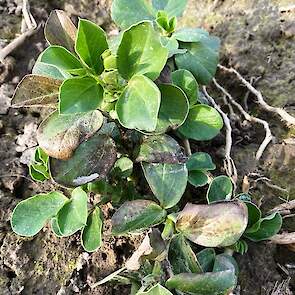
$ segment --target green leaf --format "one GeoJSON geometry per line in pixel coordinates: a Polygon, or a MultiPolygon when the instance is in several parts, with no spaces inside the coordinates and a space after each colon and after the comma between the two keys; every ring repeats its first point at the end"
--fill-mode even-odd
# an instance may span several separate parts
{"type": "Polygon", "coordinates": [[[59,45],[64,47],[71,51],[74,51],[74,46],[76,35],[77,30],[75,26],[65,12],[61,10],[53,10],[50,14],[48,19],[45,25],[44,33],[47,41],[50,45],[59,45]]]}
{"type": "Polygon", "coordinates": [[[67,160],[61,160],[50,158],[50,169],[52,177],[57,183],[66,187],[76,187],[90,182],[96,180],[104,179],[111,169],[116,160],[116,150],[114,141],[110,137],[97,133],[89,139],[81,144],[75,151],[72,157],[67,160]]]}
{"type": "Polygon", "coordinates": [[[181,89],[176,86],[169,84],[160,84],[159,88],[161,92],[161,102],[159,112],[157,125],[156,132],[166,132],[169,128],[176,129],[183,124],[187,117],[189,110],[189,106],[188,101],[184,93],[181,89]]]}
{"type": "Polygon", "coordinates": [[[103,226],[102,215],[100,209],[96,206],[92,213],[90,213],[87,219],[87,224],[83,229],[81,233],[81,239],[83,248],[88,252],[93,252],[97,250],[102,244],[102,230],[103,226]]]}
{"type": "Polygon", "coordinates": [[[197,259],[202,268],[203,272],[211,272],[213,268],[215,260],[216,254],[214,249],[212,248],[206,248],[197,253],[197,259]]]}
{"type": "Polygon", "coordinates": [[[182,16],[184,10],[187,4],[187,0],[152,0],[153,7],[157,10],[163,10],[167,12],[169,18],[175,16],[182,16]]]}
{"type": "Polygon", "coordinates": [[[170,58],[174,55],[178,53],[183,53],[187,50],[179,49],[179,45],[178,42],[173,36],[169,37],[165,36],[161,36],[161,42],[162,46],[166,48],[168,51],[168,58],[170,58]]]}
{"type": "Polygon", "coordinates": [[[133,168],[133,162],[127,157],[120,157],[116,162],[113,169],[113,174],[117,176],[122,178],[126,178],[128,177],[132,174],[133,168]]]}
{"type": "Polygon", "coordinates": [[[35,151],[34,160],[39,163],[42,163],[47,166],[48,164],[49,156],[41,149],[43,148],[37,147],[35,151]]]}
{"type": "Polygon", "coordinates": [[[185,156],[180,146],[176,140],[169,136],[165,134],[166,135],[157,135],[145,137],[141,145],[140,146],[138,155],[136,159],[137,162],[160,163],[168,163],[173,164],[180,163],[185,161],[185,156]]]}
{"type": "Polygon", "coordinates": [[[220,131],[223,126],[223,122],[222,118],[218,112],[213,108],[207,105],[200,104],[191,108],[187,118],[183,125],[178,129],[181,134],[188,138],[200,141],[210,140],[216,136],[220,131]]]}
{"type": "Polygon", "coordinates": [[[135,75],[144,75],[154,81],[160,74],[166,63],[168,56],[168,51],[161,43],[159,34],[154,30],[151,22],[143,22],[133,26],[123,33],[123,37],[118,49],[117,56],[117,64],[119,72],[124,79],[130,80],[135,75]]]}
{"type": "Polygon", "coordinates": [[[157,122],[157,118],[160,106],[160,92],[156,85],[149,79],[144,76],[134,76],[129,82],[127,86],[122,93],[117,102],[116,106],[116,110],[118,117],[120,123],[125,127],[131,129],[137,129],[151,132],[155,130],[157,122]]]}
{"type": "Polygon", "coordinates": [[[79,19],[77,38],[76,40],[75,49],[82,61],[86,63],[89,67],[94,69],[97,74],[101,74],[103,70],[103,63],[101,58],[101,54],[108,48],[108,44],[106,39],[106,35],[102,28],[98,26],[90,21],[83,19],[79,19]]]}
{"type": "Polygon", "coordinates": [[[230,178],[226,176],[222,175],[221,176],[215,177],[211,182],[208,189],[207,194],[207,200],[209,204],[217,201],[230,200],[233,190],[233,185],[230,178]]]}
{"type": "Polygon", "coordinates": [[[145,292],[141,292],[135,294],[137,295],[174,295],[171,292],[159,284],[156,285],[147,291],[145,292]]]}
{"type": "Polygon", "coordinates": [[[206,153],[202,152],[196,152],[190,156],[186,163],[187,169],[190,171],[195,170],[202,171],[215,170],[216,168],[215,164],[214,164],[210,155],[206,153]]]}
{"type": "Polygon", "coordinates": [[[205,185],[209,182],[209,178],[208,178],[207,174],[201,171],[189,171],[188,180],[190,184],[196,187],[200,187],[205,185]]]}
{"type": "Polygon", "coordinates": [[[247,207],[242,201],[225,201],[223,202],[214,203],[207,205],[196,205],[188,203],[178,216],[176,223],[176,229],[193,242],[199,245],[207,247],[224,247],[232,245],[239,239],[246,229],[247,223],[247,207]]]}
{"type": "Polygon", "coordinates": [[[63,235],[60,231],[59,226],[58,226],[56,217],[55,217],[51,219],[51,228],[54,234],[58,237],[63,237],[63,235]]]}
{"type": "Polygon", "coordinates": [[[48,179],[49,179],[49,174],[45,167],[41,164],[32,164],[30,165],[29,166],[29,173],[31,177],[34,181],[42,182],[48,179]],[[42,170],[42,172],[39,171],[42,170]]]}
{"type": "Polygon", "coordinates": [[[216,256],[213,268],[213,272],[219,272],[229,270],[235,273],[236,277],[237,275],[238,277],[239,271],[238,265],[235,259],[230,255],[223,253],[216,256]]]}
{"type": "Polygon", "coordinates": [[[56,66],[58,69],[66,71],[83,68],[83,67],[78,59],[69,51],[63,47],[59,46],[50,46],[44,50],[41,54],[38,59],[39,62],[42,62],[51,65],[56,66]]]}
{"type": "Polygon", "coordinates": [[[191,106],[192,106],[197,103],[198,97],[199,87],[197,82],[192,73],[186,70],[182,69],[172,72],[171,77],[173,84],[174,84],[182,89],[185,93],[189,101],[190,105],[191,106]]]}
{"type": "Polygon", "coordinates": [[[60,114],[56,111],[47,117],[40,125],[37,131],[37,140],[41,148],[50,156],[59,159],[63,159],[65,160],[70,158],[75,150],[80,144],[98,131],[101,127],[103,123],[103,117],[100,111],[96,110],[91,112],[74,114],[60,114]]]}
{"type": "Polygon", "coordinates": [[[185,53],[176,55],[175,60],[176,64],[179,69],[185,69],[191,72],[197,80],[199,84],[204,85],[208,84],[212,79],[215,75],[217,67],[218,61],[218,52],[210,47],[207,43],[201,42],[195,43],[181,43],[180,48],[188,50],[185,53]]]}
{"type": "Polygon", "coordinates": [[[86,225],[87,217],[87,195],[82,188],[78,187],[72,191],[71,195],[71,199],[61,208],[57,215],[57,221],[58,227],[63,236],[69,236],[73,234],[79,230],[86,225]]]}
{"type": "Polygon", "coordinates": [[[53,65],[48,64],[43,62],[37,61],[34,66],[32,70],[32,74],[43,76],[60,80],[64,80],[71,77],[72,76],[68,73],[60,69],[53,65]]]}
{"type": "Polygon", "coordinates": [[[30,167],[32,167],[33,170],[41,174],[47,179],[51,178],[49,177],[49,173],[47,165],[36,163],[38,164],[31,164],[30,167]]]}
{"type": "Polygon", "coordinates": [[[142,163],[142,165],[145,177],[151,189],[155,196],[160,202],[161,206],[166,209],[175,206],[180,200],[186,188],[188,177],[188,172],[185,164],[152,163],[142,163]]]}
{"type": "Polygon", "coordinates": [[[125,29],[129,28],[130,26],[139,22],[143,20],[155,20],[156,12],[151,5],[149,0],[136,0],[131,3],[130,0],[113,0],[112,3],[112,7],[111,16],[114,21],[120,28],[125,29]]]}
{"type": "Polygon", "coordinates": [[[119,235],[141,230],[145,229],[157,224],[161,223],[165,219],[166,215],[166,211],[159,206],[155,202],[147,200],[137,200],[133,201],[128,201],[123,204],[115,213],[112,218],[112,233],[115,235],[119,235]]]}
{"type": "Polygon", "coordinates": [[[166,286],[170,289],[176,289],[182,292],[189,292],[190,294],[201,295],[216,295],[229,294],[229,291],[233,290],[237,283],[237,278],[232,270],[222,271],[223,272],[211,273],[198,274],[184,273],[172,276],[166,283],[166,286]]]}
{"type": "Polygon", "coordinates": [[[246,241],[240,239],[240,240],[235,243],[235,244],[231,246],[231,250],[232,249],[236,252],[242,255],[245,255],[243,254],[247,253],[248,249],[248,245],[246,241]]]}
{"type": "Polygon", "coordinates": [[[183,235],[177,235],[172,238],[172,239],[169,246],[168,255],[168,259],[172,267],[173,273],[176,274],[187,272],[197,273],[201,273],[202,271],[201,267],[198,262],[195,254],[186,240],[183,235]]]}
{"type": "Polygon", "coordinates": [[[31,107],[35,106],[42,107],[55,107],[58,101],[59,89],[62,81],[57,79],[31,74],[33,75],[26,75],[21,81],[18,85],[15,91],[12,101],[12,107],[16,108],[23,107],[31,107]]]}
{"type": "Polygon", "coordinates": [[[278,233],[281,228],[282,224],[282,218],[280,214],[276,212],[272,214],[261,219],[248,230],[247,231],[244,236],[250,240],[256,242],[266,240],[278,233]],[[252,228],[258,229],[255,231],[251,231],[252,228]]]}
{"type": "Polygon", "coordinates": [[[22,201],[15,207],[12,214],[11,223],[12,230],[17,234],[23,236],[33,236],[39,232],[45,225],[47,221],[57,214],[58,212],[68,200],[64,195],[58,192],[53,192],[46,194],[39,194],[22,201]]]}
{"type": "Polygon", "coordinates": [[[61,86],[60,91],[60,96],[59,109],[60,113],[64,114],[69,113],[74,113],[85,112],[94,110],[98,108],[102,102],[103,96],[103,90],[102,86],[97,83],[96,80],[90,77],[83,77],[81,78],[72,78],[65,80],[61,86]]]}
{"type": "Polygon", "coordinates": [[[262,216],[261,211],[254,203],[250,202],[246,202],[244,201],[247,206],[248,210],[248,221],[247,230],[254,226],[254,224],[258,225],[260,223],[258,223],[262,216]]]}

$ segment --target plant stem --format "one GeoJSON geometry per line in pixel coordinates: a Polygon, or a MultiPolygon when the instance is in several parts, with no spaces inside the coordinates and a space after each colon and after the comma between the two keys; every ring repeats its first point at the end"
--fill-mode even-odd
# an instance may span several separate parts
{"type": "Polygon", "coordinates": [[[186,156],[191,156],[192,154],[190,144],[188,139],[186,138],[182,140],[184,141],[183,142],[186,154],[188,155],[186,156]]]}

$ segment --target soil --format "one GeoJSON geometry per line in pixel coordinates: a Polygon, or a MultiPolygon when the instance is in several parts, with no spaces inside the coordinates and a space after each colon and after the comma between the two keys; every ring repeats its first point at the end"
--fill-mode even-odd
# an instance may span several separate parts
{"type": "MultiPolygon", "coordinates": [[[[36,128],[48,111],[17,109],[10,108],[10,101],[16,85],[24,75],[30,72],[38,54],[47,46],[41,29],[8,57],[0,69],[0,264],[0,294],[8,295],[13,294],[90,294],[129,294],[129,288],[120,286],[110,285],[91,289],[90,285],[123,265],[138,243],[138,238],[115,238],[110,235],[110,218],[114,212],[110,204],[103,208],[105,222],[103,247],[99,251],[90,254],[83,251],[80,245],[79,236],[61,239],[55,237],[47,227],[34,238],[26,239],[17,236],[11,232],[9,221],[13,208],[19,201],[39,192],[45,192],[54,189],[54,185],[48,182],[40,186],[30,180],[26,164],[29,162],[36,143],[35,134],[36,128]]],[[[295,81],[295,12],[281,9],[293,3],[289,0],[222,0],[218,1],[206,0],[199,1],[190,0],[184,16],[180,21],[181,26],[187,25],[203,27],[221,38],[222,42],[221,62],[226,65],[236,67],[247,79],[258,78],[254,86],[262,92],[268,103],[286,108],[289,112],[294,114],[295,99],[294,95],[295,81]]],[[[262,111],[256,106],[254,97],[248,96],[247,105],[251,113],[268,120],[275,137],[274,142],[269,146],[260,162],[255,161],[255,152],[264,136],[260,127],[247,124],[238,117],[231,116],[234,134],[233,156],[237,165],[240,184],[244,176],[253,173],[270,179],[273,184],[286,190],[281,190],[250,177],[251,189],[250,191],[265,212],[282,202],[282,198],[295,198],[295,141],[294,137],[295,129],[287,129],[279,119],[262,111]]],[[[236,294],[250,295],[269,294],[292,294],[295,289],[295,253],[282,246],[278,247],[268,242],[256,244],[249,244],[248,254],[236,256],[240,266],[240,279],[236,294]]],[[[110,0],[96,1],[30,0],[32,12],[38,23],[44,22],[53,8],[65,9],[76,23],[78,16],[87,18],[97,23],[109,31],[115,28],[110,19],[110,0]]],[[[0,0],[0,46],[6,45],[20,32],[21,22],[21,0],[0,0]]],[[[235,78],[218,72],[217,78],[232,94],[238,100],[242,103],[247,92],[235,78]]],[[[224,140],[224,135],[220,135],[209,145],[202,146],[212,153],[216,162],[222,163],[224,140]]],[[[295,231],[295,223],[293,217],[284,220],[284,230],[295,231]]],[[[223,103],[220,95],[213,87],[208,89],[219,103],[223,103]]],[[[199,146],[192,144],[193,150],[198,150],[199,146]]]]}

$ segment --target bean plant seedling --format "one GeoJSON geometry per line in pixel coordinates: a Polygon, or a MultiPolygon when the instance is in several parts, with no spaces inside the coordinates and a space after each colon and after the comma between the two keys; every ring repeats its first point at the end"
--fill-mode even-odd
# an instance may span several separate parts
{"type": "Polygon", "coordinates": [[[232,252],[246,253],[248,240],[256,242],[268,239],[280,230],[282,219],[277,212],[263,218],[260,210],[247,194],[234,195],[232,180],[224,175],[213,177],[212,172],[216,167],[208,153],[199,151],[191,155],[184,152],[183,141],[190,140],[197,142],[210,140],[218,135],[223,126],[222,117],[204,98],[198,86],[208,84],[214,76],[217,68],[220,40],[202,29],[177,28],[177,19],[184,11],[186,0],[135,0],[114,0],[112,6],[112,18],[121,30],[117,36],[107,36],[103,29],[88,20],[79,19],[77,29],[64,11],[56,10],[51,13],[45,27],[45,36],[49,46],[39,56],[30,75],[25,76],[18,86],[13,99],[13,107],[48,107],[54,110],[40,125],[37,131],[38,147],[29,169],[32,178],[39,182],[51,179],[60,186],[60,190],[36,195],[22,201],[14,209],[11,220],[12,229],[18,235],[27,237],[34,236],[49,222],[56,237],[66,237],[80,232],[82,246],[88,252],[96,251],[103,243],[103,216],[101,207],[110,201],[115,210],[112,220],[112,235],[128,235],[141,232],[145,237],[142,243],[122,268],[96,284],[101,284],[110,280],[131,285],[131,294],[144,295],[196,294],[201,295],[228,294],[237,286],[238,266],[232,256],[232,252]],[[201,197],[207,185],[207,195],[201,197]]]}

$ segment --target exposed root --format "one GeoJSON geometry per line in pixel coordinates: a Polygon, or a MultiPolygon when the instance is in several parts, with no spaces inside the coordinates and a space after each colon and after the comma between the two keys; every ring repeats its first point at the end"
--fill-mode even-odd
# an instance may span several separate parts
{"type": "Polygon", "coordinates": [[[202,90],[204,94],[208,100],[212,105],[221,115],[223,119],[225,127],[226,127],[226,135],[225,154],[224,167],[227,174],[232,180],[233,184],[236,189],[237,175],[237,170],[234,162],[231,156],[231,151],[233,142],[232,141],[232,126],[231,128],[230,120],[227,115],[215,101],[208,93],[205,86],[204,87],[203,85],[202,90]]]}
{"type": "MultiPolygon", "coordinates": [[[[260,159],[264,151],[273,138],[269,125],[266,121],[256,117],[252,116],[244,110],[244,109],[239,103],[235,101],[231,94],[214,79],[213,80],[213,81],[216,87],[227,97],[231,104],[235,106],[237,108],[247,121],[254,123],[262,124],[265,130],[265,137],[263,141],[258,149],[256,153],[256,160],[260,159]]],[[[250,83],[251,87],[253,86],[250,83]]]]}
{"type": "Polygon", "coordinates": [[[255,95],[257,99],[257,103],[259,104],[261,108],[267,111],[275,114],[279,116],[280,116],[281,120],[288,126],[294,126],[295,124],[295,117],[294,117],[288,113],[283,109],[278,107],[274,107],[267,104],[264,99],[260,91],[259,91],[254,87],[245,79],[242,76],[238,71],[233,68],[227,68],[219,64],[218,67],[222,70],[226,72],[235,74],[239,80],[240,80],[247,89],[255,95]]]}

